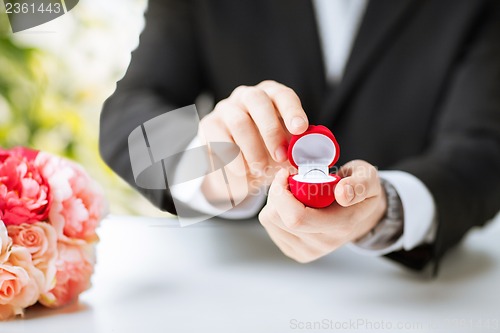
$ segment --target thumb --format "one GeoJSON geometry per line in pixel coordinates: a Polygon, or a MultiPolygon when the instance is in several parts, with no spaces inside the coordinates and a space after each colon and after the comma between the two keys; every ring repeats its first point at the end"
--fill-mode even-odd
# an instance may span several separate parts
{"type": "Polygon", "coordinates": [[[343,166],[338,174],[344,177],[337,185],[335,189],[335,197],[338,204],[345,207],[349,207],[381,193],[381,187],[380,182],[376,168],[367,162],[363,161],[352,161],[343,166]]]}
{"type": "Polygon", "coordinates": [[[282,170],[279,170],[274,179],[270,187],[269,192],[269,196],[284,195],[282,194],[288,191],[288,178],[289,174],[288,170],[284,169],[280,169],[282,170]]]}

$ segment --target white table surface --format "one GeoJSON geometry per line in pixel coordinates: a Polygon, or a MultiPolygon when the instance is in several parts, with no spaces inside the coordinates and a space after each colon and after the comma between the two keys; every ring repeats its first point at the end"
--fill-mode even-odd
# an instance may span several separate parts
{"type": "Polygon", "coordinates": [[[442,265],[440,276],[436,279],[410,272],[383,258],[362,257],[345,248],[314,263],[301,265],[283,256],[270,240],[257,221],[212,221],[182,228],[172,219],[135,218],[113,216],[104,221],[99,231],[98,262],[93,280],[93,288],[82,295],[80,302],[60,310],[31,309],[23,320],[0,323],[0,333],[78,333],[235,332],[385,332],[500,332],[500,219],[483,229],[473,231],[461,247],[451,253],[442,265]],[[301,328],[309,324],[322,325],[314,329],[301,328]]]}

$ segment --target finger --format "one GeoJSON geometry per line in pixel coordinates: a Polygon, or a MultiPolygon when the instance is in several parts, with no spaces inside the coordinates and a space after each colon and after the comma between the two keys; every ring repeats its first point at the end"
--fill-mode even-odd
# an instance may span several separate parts
{"type": "MultiPolygon", "coordinates": [[[[216,142],[227,142],[236,144],[233,139],[227,128],[219,117],[212,116],[212,114],[208,114],[202,121],[200,128],[200,136],[203,142],[205,142],[209,148],[209,155],[210,159],[219,159],[220,158],[217,153],[211,150],[211,143],[216,142]]],[[[244,158],[241,152],[231,163],[225,165],[225,169],[234,175],[241,176],[245,176],[246,172],[244,158]]],[[[216,165],[220,163],[213,160],[209,164],[216,165]]]]}
{"type": "Polygon", "coordinates": [[[283,229],[278,226],[280,218],[275,209],[269,206],[265,206],[261,211],[258,218],[261,224],[269,235],[272,240],[280,249],[284,253],[288,256],[291,256],[294,247],[290,244],[292,244],[291,240],[299,238],[295,235],[291,234],[287,232],[283,229]]]}
{"type": "Polygon", "coordinates": [[[266,92],[273,102],[277,110],[283,119],[287,130],[292,134],[297,135],[301,134],[307,130],[309,124],[307,115],[303,109],[300,99],[292,89],[284,85],[274,81],[263,81],[257,86],[266,92]]]}
{"type": "Polygon", "coordinates": [[[306,234],[297,230],[292,229],[286,226],[276,208],[273,203],[268,200],[268,204],[264,208],[259,215],[259,219],[261,216],[265,216],[267,223],[271,223],[285,232],[292,235],[296,236],[297,239],[302,239],[306,234]]]}
{"type": "Polygon", "coordinates": [[[259,219],[272,240],[285,255],[300,263],[307,263],[317,259],[326,253],[321,245],[311,237],[298,236],[291,232],[285,228],[281,227],[283,224],[280,219],[274,208],[267,206],[260,212],[259,219]]]}
{"type": "Polygon", "coordinates": [[[284,224],[287,228],[294,229],[298,226],[305,223],[306,213],[306,207],[294,197],[292,193],[288,189],[288,170],[282,169],[277,173],[273,182],[269,190],[268,202],[275,208],[284,224]]]}
{"type": "MultiPolygon", "coordinates": [[[[262,89],[255,87],[241,87],[234,90],[233,97],[240,101],[254,122],[271,157],[277,162],[284,162],[287,158],[286,146],[287,142],[286,132],[282,125],[277,112],[273,103],[269,96],[262,89]]],[[[240,130],[238,127],[234,130],[240,130]]]]}
{"type": "Polygon", "coordinates": [[[381,194],[381,187],[380,182],[376,168],[364,161],[353,161],[348,163],[340,169],[339,174],[342,178],[337,185],[335,189],[335,197],[338,204],[345,207],[351,206],[359,203],[367,199],[375,196],[381,194]]]}
{"type": "Polygon", "coordinates": [[[239,146],[249,170],[253,175],[258,176],[269,163],[270,157],[266,149],[257,129],[248,113],[236,105],[228,103],[220,103],[219,110],[223,115],[221,120],[225,123],[225,127],[238,147],[239,146]]]}
{"type": "Polygon", "coordinates": [[[295,198],[288,188],[288,170],[282,169],[276,176],[269,190],[268,201],[276,210],[280,217],[285,229],[296,234],[306,233],[313,234],[319,233],[327,227],[324,216],[321,215],[322,210],[315,209],[307,207],[295,198]]]}

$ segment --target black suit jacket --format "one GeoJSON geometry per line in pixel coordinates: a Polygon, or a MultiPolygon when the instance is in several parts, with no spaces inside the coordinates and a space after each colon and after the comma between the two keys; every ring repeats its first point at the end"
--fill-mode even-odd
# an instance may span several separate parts
{"type": "MultiPolygon", "coordinates": [[[[500,1],[493,0],[372,0],[368,6],[341,83],[331,88],[326,82],[321,49],[312,3],[305,0],[150,0],[145,29],[126,75],[104,107],[101,118],[101,152],[104,159],[117,173],[134,186],[127,146],[128,134],[143,122],[167,111],[193,103],[201,92],[210,93],[216,101],[226,98],[238,85],[254,85],[265,79],[273,79],[293,88],[299,96],[312,124],[324,124],[334,132],[342,148],[341,164],[353,159],[363,159],[381,168],[407,171],[422,180],[432,193],[437,205],[439,227],[435,244],[410,251],[401,251],[388,256],[410,267],[421,268],[432,259],[439,259],[445,251],[457,243],[471,227],[485,224],[500,208],[500,1]]],[[[169,191],[139,190],[159,207],[175,214],[169,191]]]]}

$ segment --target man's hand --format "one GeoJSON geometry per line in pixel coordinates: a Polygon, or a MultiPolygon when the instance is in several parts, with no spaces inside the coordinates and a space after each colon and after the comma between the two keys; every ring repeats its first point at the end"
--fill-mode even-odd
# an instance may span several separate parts
{"type": "MultiPolygon", "coordinates": [[[[256,86],[241,86],[235,89],[231,95],[217,104],[215,110],[201,120],[199,137],[205,142],[233,142],[241,149],[241,156],[226,167],[228,181],[234,198],[238,201],[242,200],[248,194],[257,191],[270,184],[276,173],[283,167],[290,167],[287,158],[287,144],[291,135],[297,135],[303,133],[308,127],[308,119],[303,109],[299,98],[293,90],[275,81],[264,81],[256,86]]],[[[205,178],[202,189],[206,197],[215,205],[219,199],[225,198],[226,193],[223,185],[226,180],[222,179],[220,175],[210,175],[205,178]]]]}
{"type": "Polygon", "coordinates": [[[259,219],[272,239],[284,254],[297,261],[303,263],[311,262],[335,250],[345,244],[360,238],[373,228],[384,215],[387,205],[385,195],[380,182],[376,168],[364,161],[357,160],[348,163],[341,168],[338,174],[343,178],[337,185],[335,191],[336,203],[324,209],[315,209],[307,207],[297,200],[288,189],[288,174],[287,170],[281,170],[276,176],[270,188],[267,204],[260,213],[259,219]]]}

